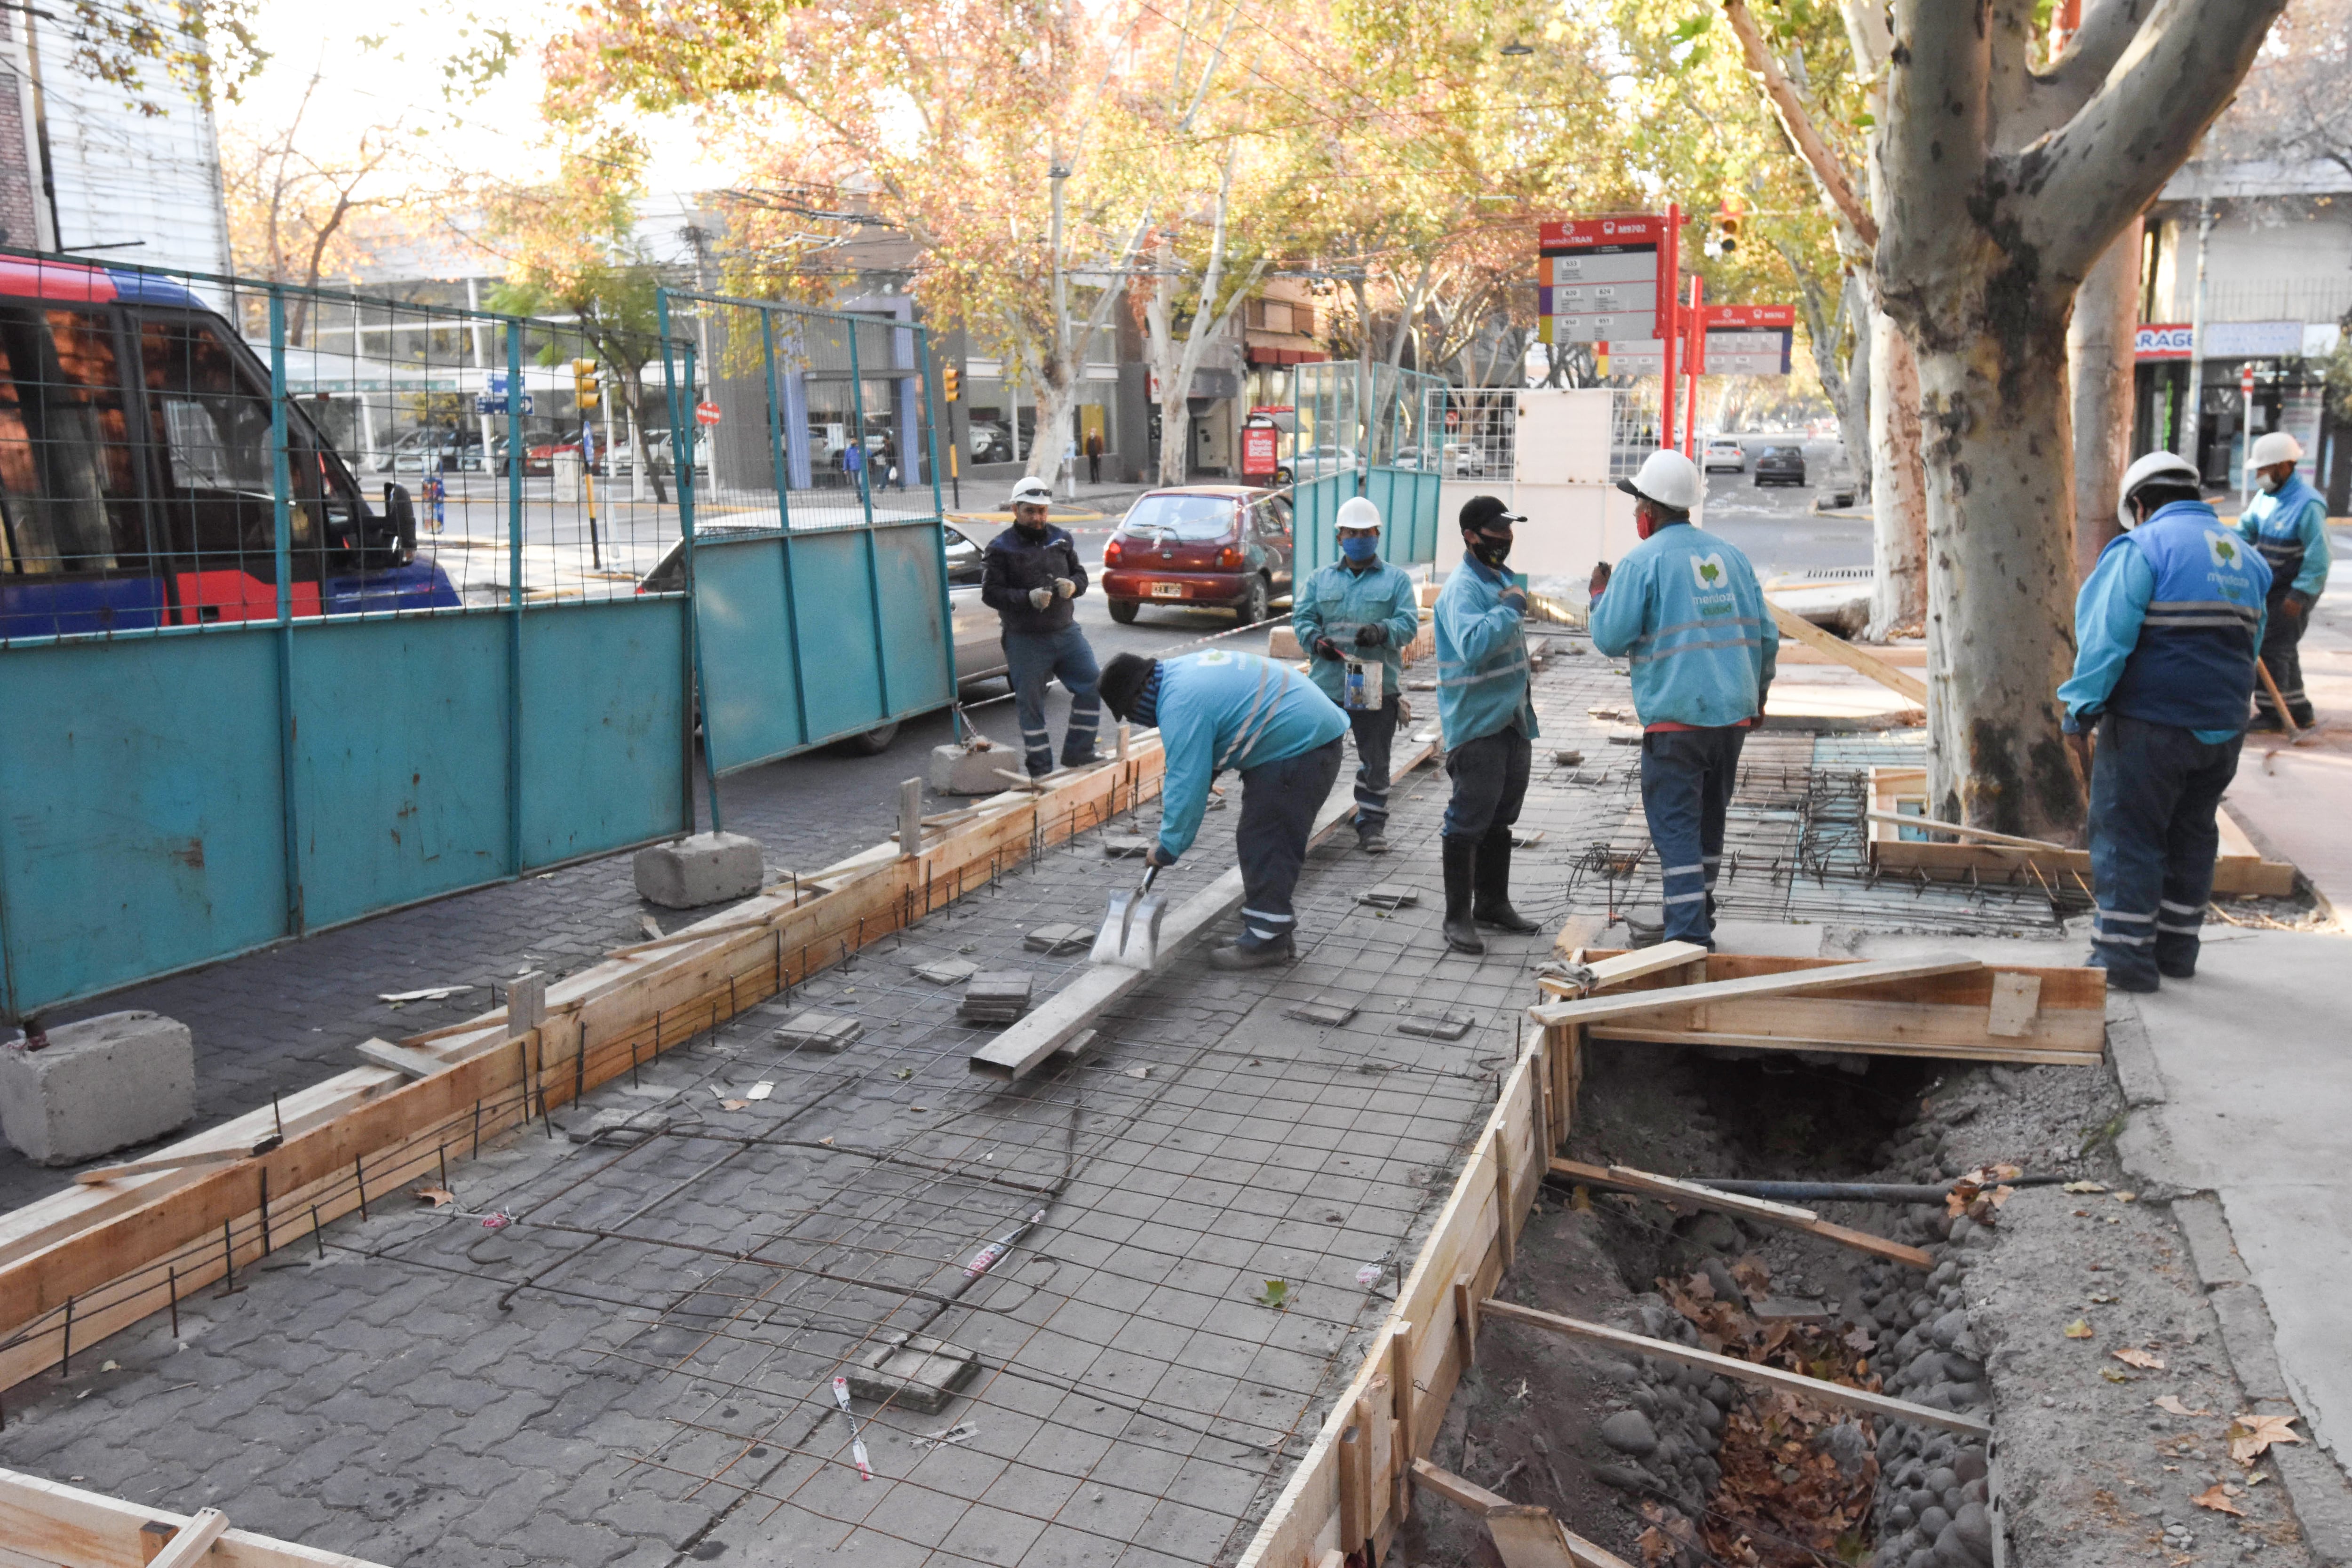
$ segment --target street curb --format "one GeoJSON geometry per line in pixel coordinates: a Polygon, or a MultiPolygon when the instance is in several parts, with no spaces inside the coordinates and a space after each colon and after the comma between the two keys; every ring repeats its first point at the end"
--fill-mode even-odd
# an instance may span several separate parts
{"type": "Polygon", "coordinates": [[[2116,1081],[2127,1109],[2137,1110],[2164,1104],[2166,1097],[2162,1076],[2137,1008],[2126,996],[2110,990],[2107,996],[2106,1032],[2109,1058],[2116,1081]]]}

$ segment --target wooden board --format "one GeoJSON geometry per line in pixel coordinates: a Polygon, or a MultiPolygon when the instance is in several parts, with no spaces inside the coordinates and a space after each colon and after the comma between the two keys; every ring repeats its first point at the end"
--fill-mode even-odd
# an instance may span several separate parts
{"type": "Polygon", "coordinates": [[[1480,1306],[1482,1321],[1511,1321],[1610,1346],[1619,1351],[1667,1360],[1753,1384],[1790,1392],[1822,1405],[1857,1411],[1883,1418],[1935,1426],[1973,1436],[1990,1436],[1990,1424],[1978,1417],[1943,1410],[1624,1331],[1549,1313],[1490,1298],[1480,1306]]]}
{"type": "Polygon", "coordinates": [[[1835,662],[1854,669],[1925,709],[1928,702],[1928,689],[1920,679],[1815,626],[1769,600],[1765,602],[1780,634],[1800,643],[1835,662]]]}
{"type": "Polygon", "coordinates": [[[1435,1496],[1484,1518],[1507,1568],[1552,1568],[1571,1563],[1585,1568],[1631,1568],[1622,1559],[1563,1527],[1548,1510],[1517,1503],[1421,1458],[1413,1459],[1411,1468],[1412,1482],[1435,1496]]]}
{"type": "Polygon", "coordinates": [[[1894,983],[1983,969],[1981,962],[1964,953],[1949,952],[1917,958],[1829,964],[1821,969],[1760,973],[1660,990],[1628,988],[1605,995],[1561,1001],[1530,1007],[1528,1016],[1540,1026],[1576,1023],[1590,1026],[1612,1019],[1655,1012],[1662,1006],[1698,1005],[1820,990],[1864,986],[1881,987],[1894,983]]]}
{"type": "MultiPolygon", "coordinates": [[[[1952,844],[1904,838],[1900,823],[1867,821],[1867,849],[1872,864],[1885,874],[1947,881],[1974,881],[2005,886],[2064,888],[2078,894],[2093,881],[2086,850],[2037,851],[1985,844],[1952,844]]],[[[2264,859],[2226,809],[2216,814],[2220,837],[2212,890],[2215,896],[2287,897],[2294,892],[2297,870],[2291,863],[2264,859]]],[[[1925,768],[1875,766],[1871,769],[1871,810],[1898,815],[1902,802],[1926,803],[1927,788],[1925,768]]]]}
{"type": "Polygon", "coordinates": [[[1726,1194],[1695,1184],[1618,1166],[1600,1167],[1556,1156],[1548,1161],[1550,1172],[1577,1180],[1665,1198],[1671,1201],[1738,1215],[1759,1223],[1808,1234],[1927,1272],[1935,1267],[1935,1259],[1922,1249],[1823,1220],[1811,1211],[1737,1194],[1726,1194]]]}
{"type": "MultiPolygon", "coordinates": [[[[191,1518],[9,1470],[0,1469],[0,1545],[16,1560],[64,1568],[142,1568],[163,1537],[144,1533],[152,1523],[176,1531],[189,1524],[191,1518]]],[[[376,1564],[341,1553],[309,1548],[230,1527],[197,1560],[210,1568],[379,1568],[376,1564]]]]}

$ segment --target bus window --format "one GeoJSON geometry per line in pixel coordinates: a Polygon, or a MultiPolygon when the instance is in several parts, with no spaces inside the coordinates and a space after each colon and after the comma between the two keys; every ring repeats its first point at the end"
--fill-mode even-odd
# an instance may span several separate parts
{"type": "Polygon", "coordinates": [[[125,409],[110,321],[104,313],[0,304],[0,556],[11,575],[92,574],[148,570],[144,532],[126,431],[125,409]]]}

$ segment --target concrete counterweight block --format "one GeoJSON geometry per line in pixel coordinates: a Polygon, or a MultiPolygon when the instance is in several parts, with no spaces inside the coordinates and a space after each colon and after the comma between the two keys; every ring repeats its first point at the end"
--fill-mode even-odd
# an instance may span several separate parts
{"type": "Polygon", "coordinates": [[[934,794],[958,795],[991,795],[1017,786],[1004,773],[1019,775],[1024,771],[1020,753],[1005,747],[970,749],[959,744],[943,744],[933,748],[928,773],[928,784],[934,794]]]}
{"type": "Polygon", "coordinates": [[[194,1042],[186,1026],[152,1012],[125,1011],[53,1027],[46,1049],[0,1048],[0,1133],[26,1158],[44,1165],[69,1165],[158,1137],[188,1123],[195,1117],[194,1042]]]}
{"type": "Polygon", "coordinates": [[[760,891],[764,870],[761,845],[749,837],[724,833],[702,833],[640,850],[633,859],[635,888],[644,900],[669,908],[685,910],[746,897],[760,891]]]}

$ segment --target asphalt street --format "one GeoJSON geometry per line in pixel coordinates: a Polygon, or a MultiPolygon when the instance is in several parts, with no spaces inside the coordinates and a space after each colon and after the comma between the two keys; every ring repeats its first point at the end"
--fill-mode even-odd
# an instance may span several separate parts
{"type": "Polygon", "coordinates": [[[1810,510],[1817,486],[1826,479],[1841,448],[1837,439],[1804,439],[1808,482],[1802,486],[1757,486],[1752,470],[1754,455],[1767,446],[1789,444],[1790,437],[1735,436],[1749,457],[1750,471],[1708,473],[1704,526],[1738,546],[1761,575],[1872,563],[1871,522],[1865,518],[1819,517],[1810,510]]]}

